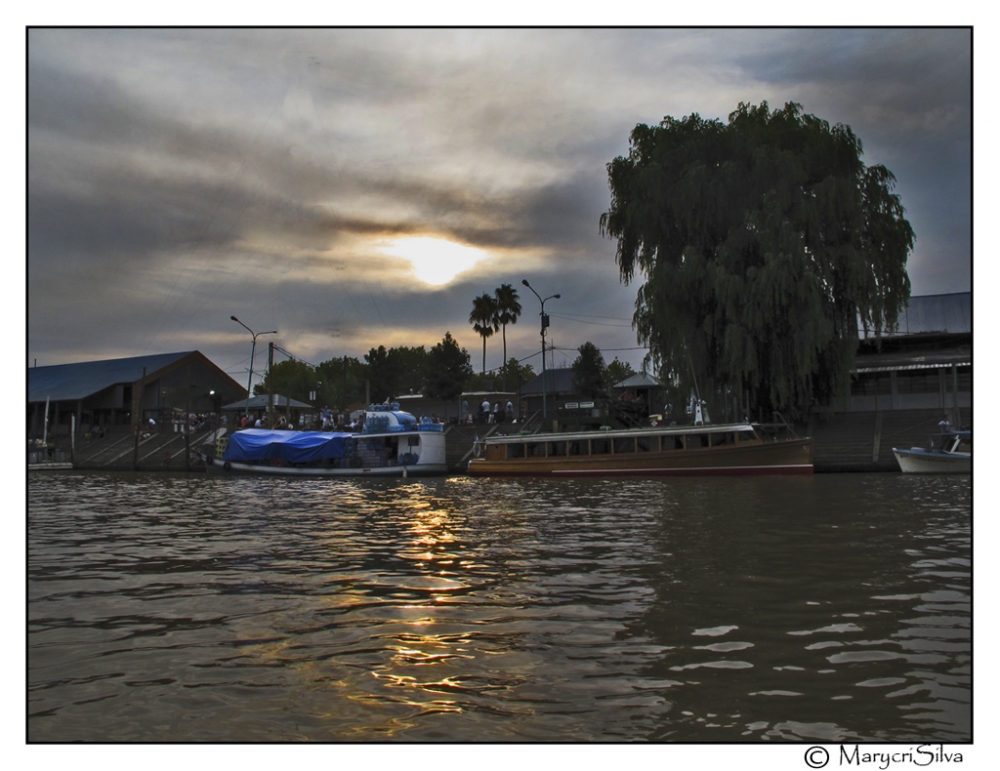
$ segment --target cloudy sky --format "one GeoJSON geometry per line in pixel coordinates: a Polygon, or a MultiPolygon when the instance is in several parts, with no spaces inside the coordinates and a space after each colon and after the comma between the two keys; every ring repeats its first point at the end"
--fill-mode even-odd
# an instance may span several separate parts
{"type": "MultiPolygon", "coordinates": [[[[633,126],[691,114],[724,119],[740,102],[801,103],[805,112],[851,127],[864,143],[865,162],[889,167],[918,240],[908,268],[915,295],[971,290],[971,35],[962,29],[658,29],[159,29],[32,29],[27,35],[27,365],[199,349],[240,382],[245,382],[251,336],[230,315],[259,332],[257,368],[266,361],[266,340],[313,364],[343,355],[362,357],[372,346],[435,345],[449,330],[481,368],[482,344],[468,322],[473,299],[507,282],[519,289],[524,314],[508,332],[508,353],[540,368],[539,301],[520,283],[525,278],[548,300],[555,365],[569,364],[585,341],[638,367],[643,355],[630,324],[637,285],[620,284],[613,241],[600,237],[598,219],[610,204],[605,164],[626,151],[633,126]]],[[[499,335],[487,341],[487,368],[501,364],[499,335]]]]}

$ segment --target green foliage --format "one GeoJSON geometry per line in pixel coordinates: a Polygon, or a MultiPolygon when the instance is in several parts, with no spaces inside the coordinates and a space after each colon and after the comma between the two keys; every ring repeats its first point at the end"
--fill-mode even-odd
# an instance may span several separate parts
{"type": "Polygon", "coordinates": [[[427,355],[427,370],[429,374],[425,391],[426,395],[432,398],[446,400],[457,399],[463,391],[466,383],[473,375],[473,371],[467,350],[461,347],[447,331],[444,339],[433,347],[427,355]]]}
{"type": "Polygon", "coordinates": [[[370,398],[370,402],[378,403],[390,400],[396,393],[398,385],[398,373],[391,365],[387,349],[380,345],[377,349],[373,348],[364,356],[367,364],[370,398]]]}
{"type": "Polygon", "coordinates": [[[507,362],[499,371],[502,381],[503,390],[508,390],[515,391],[534,378],[536,374],[530,364],[521,365],[515,358],[511,358],[507,362]]]}
{"type": "Polygon", "coordinates": [[[329,406],[339,410],[345,410],[351,404],[365,401],[365,385],[367,377],[367,366],[356,358],[344,356],[321,363],[317,368],[322,382],[320,393],[322,406],[329,406]]]}
{"type": "Polygon", "coordinates": [[[255,395],[271,393],[284,396],[303,402],[309,402],[309,395],[311,391],[316,391],[320,377],[316,370],[306,363],[291,359],[274,364],[267,373],[263,381],[254,388],[255,395]]]}
{"type": "Polygon", "coordinates": [[[429,371],[429,354],[423,346],[410,347],[400,346],[388,349],[388,360],[390,368],[395,372],[396,391],[393,395],[413,393],[418,394],[424,391],[429,371]]]}
{"type": "Polygon", "coordinates": [[[621,362],[616,356],[612,362],[607,365],[606,374],[607,379],[606,384],[609,389],[618,383],[636,374],[637,374],[630,364],[626,362],[621,362]]]}
{"type": "Polygon", "coordinates": [[[572,364],[574,390],[583,395],[593,398],[597,398],[607,396],[606,385],[606,369],[603,357],[599,349],[592,342],[586,342],[578,348],[579,355],[572,364]]]}
{"type": "Polygon", "coordinates": [[[894,177],[884,166],[865,167],[861,143],[850,128],[801,113],[800,105],[790,103],[772,113],[765,102],[758,107],[741,104],[726,124],[692,115],[679,120],[668,116],[659,126],[635,126],[628,157],[618,157],[608,165],[611,205],[600,221],[601,233],[618,240],[616,258],[624,283],[643,275],[633,319],[640,342],[647,345],[662,380],[694,379],[703,392],[718,386],[750,395],[751,408],[787,410],[798,417],[825,406],[846,384],[857,346],[857,325],[878,331],[894,325],[910,294],[905,265],[915,239],[898,197],[892,193],[894,177]]]}
{"type": "Polygon", "coordinates": [[[483,339],[483,365],[482,370],[485,374],[486,366],[486,339],[501,328],[498,318],[497,302],[496,298],[487,294],[483,294],[473,300],[473,309],[469,317],[469,323],[473,324],[473,328],[483,339]]]}

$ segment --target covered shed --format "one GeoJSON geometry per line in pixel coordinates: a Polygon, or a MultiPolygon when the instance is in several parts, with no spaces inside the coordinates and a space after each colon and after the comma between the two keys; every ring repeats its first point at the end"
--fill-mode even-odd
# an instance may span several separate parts
{"type": "Polygon", "coordinates": [[[639,372],[613,385],[613,396],[621,401],[646,406],[649,412],[658,413],[663,405],[662,394],[662,385],[657,379],[644,372],[639,372]]]}
{"type": "Polygon", "coordinates": [[[304,412],[318,412],[317,408],[312,405],[281,395],[258,394],[247,399],[246,396],[223,406],[221,410],[229,419],[232,424],[234,417],[237,422],[242,415],[248,414],[256,418],[264,416],[269,410],[269,405],[276,412],[297,420],[297,416],[304,412]]]}
{"type": "Polygon", "coordinates": [[[574,373],[572,368],[558,368],[547,370],[521,386],[520,395],[523,415],[529,416],[542,410],[543,394],[546,404],[545,412],[553,412],[567,402],[571,403],[580,401],[580,397],[575,390],[574,381],[574,373]]]}
{"type": "Polygon", "coordinates": [[[189,351],[29,368],[27,373],[28,411],[27,419],[29,438],[40,438],[44,430],[47,411],[49,434],[68,433],[72,415],[78,431],[98,425],[108,431],[131,430],[132,425],[145,424],[151,417],[160,422],[176,410],[199,413],[217,413],[223,403],[245,396],[247,391],[199,351],[189,351]]]}

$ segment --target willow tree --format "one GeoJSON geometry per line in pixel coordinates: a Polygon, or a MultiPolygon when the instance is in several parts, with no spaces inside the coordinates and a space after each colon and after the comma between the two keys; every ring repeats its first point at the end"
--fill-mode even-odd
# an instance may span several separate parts
{"type": "Polygon", "coordinates": [[[857,347],[859,322],[866,331],[892,328],[910,293],[905,266],[915,238],[894,188],[896,178],[882,165],[867,167],[862,161],[862,144],[849,127],[802,113],[797,103],[770,112],[766,102],[754,107],[741,103],[726,123],[691,115],[679,120],[668,116],[657,126],[638,125],[631,134],[629,155],[608,163],[611,207],[600,219],[601,234],[617,239],[616,261],[625,284],[642,275],[632,323],[662,376],[680,378],[708,391],[717,386],[750,398],[750,410],[786,410],[796,418],[825,407],[846,385],[857,347]]]}

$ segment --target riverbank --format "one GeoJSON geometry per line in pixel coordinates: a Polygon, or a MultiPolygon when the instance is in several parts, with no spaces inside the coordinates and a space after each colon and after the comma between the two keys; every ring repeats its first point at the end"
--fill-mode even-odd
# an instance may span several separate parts
{"type": "MultiPolygon", "coordinates": [[[[899,410],[844,413],[794,429],[800,435],[811,435],[814,440],[814,461],[816,473],[898,472],[898,466],[892,453],[892,447],[925,446],[928,436],[936,432],[941,415],[938,410],[899,410]]],[[[192,433],[190,444],[191,454],[186,464],[184,435],[171,433],[156,434],[141,439],[137,449],[132,433],[113,434],[101,439],[87,442],[75,452],[74,462],[29,464],[29,469],[50,470],[73,468],[88,470],[192,471],[203,474],[204,466],[197,454],[198,448],[212,437],[212,431],[192,433]]],[[[451,473],[464,475],[475,438],[484,438],[491,433],[516,433],[517,424],[447,426],[445,434],[448,468],[451,473]]],[[[962,414],[966,423],[972,424],[971,409],[962,414]]],[[[59,460],[68,461],[68,454],[62,451],[59,460]]]]}

